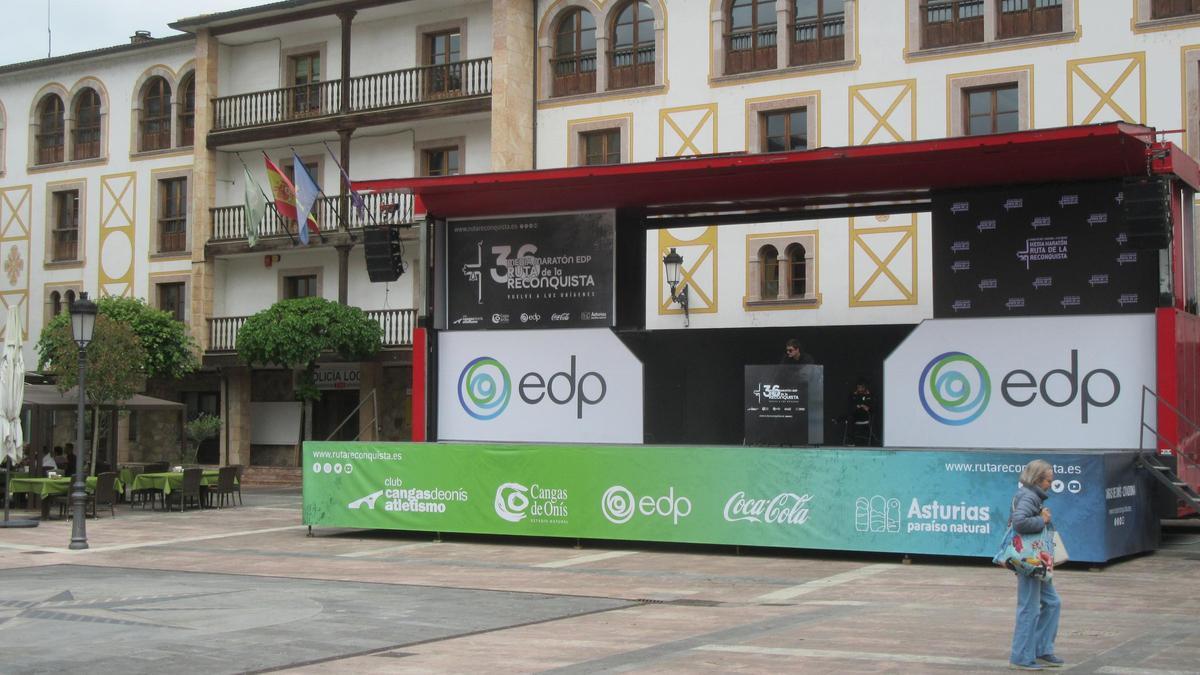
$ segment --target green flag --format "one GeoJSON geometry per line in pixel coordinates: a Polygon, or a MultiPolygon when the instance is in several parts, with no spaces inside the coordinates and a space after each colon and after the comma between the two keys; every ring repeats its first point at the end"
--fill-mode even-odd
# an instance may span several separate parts
{"type": "Polygon", "coordinates": [[[248,246],[252,247],[256,245],[258,239],[260,224],[265,213],[266,199],[261,190],[249,172],[244,166],[245,198],[245,225],[248,242],[248,246]]]}

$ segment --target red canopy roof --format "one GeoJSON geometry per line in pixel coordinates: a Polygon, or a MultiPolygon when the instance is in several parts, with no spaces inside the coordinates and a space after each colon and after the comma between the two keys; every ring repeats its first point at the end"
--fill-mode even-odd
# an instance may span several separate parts
{"type": "Polygon", "coordinates": [[[1085,181],[1145,174],[1149,160],[1155,173],[1174,174],[1196,189],[1200,186],[1200,166],[1172,143],[1155,143],[1153,129],[1121,122],[1000,134],[872,145],[826,148],[784,153],[711,156],[626,164],[436,177],[354,181],[355,190],[412,192],[417,198],[416,209],[444,218],[474,217],[623,208],[643,210],[649,215],[725,214],[752,211],[787,211],[832,205],[872,206],[928,200],[933,192],[1014,184],[1085,181]]]}

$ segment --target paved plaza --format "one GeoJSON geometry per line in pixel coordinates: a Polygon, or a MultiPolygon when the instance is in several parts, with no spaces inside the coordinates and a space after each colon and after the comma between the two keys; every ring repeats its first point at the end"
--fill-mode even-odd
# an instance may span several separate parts
{"type": "MultiPolygon", "coordinates": [[[[299,490],[247,489],[244,507],[179,514],[118,508],[117,516],[88,520],[89,551],[69,552],[70,521],[51,520],[34,529],[0,529],[0,674],[99,671],[137,673],[334,672],[342,673],[447,672],[804,672],[982,672],[1006,669],[1015,587],[1011,574],[975,560],[885,556],[584,541],[486,537],[321,529],[312,538],[301,524],[299,490]]],[[[1200,522],[1169,527],[1162,550],[1098,568],[1068,566],[1055,574],[1065,605],[1058,649],[1073,672],[1158,675],[1200,670],[1200,522]]]]}

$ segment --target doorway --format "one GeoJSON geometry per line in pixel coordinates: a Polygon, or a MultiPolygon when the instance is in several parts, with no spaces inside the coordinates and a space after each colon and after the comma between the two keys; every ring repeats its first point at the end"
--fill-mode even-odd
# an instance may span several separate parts
{"type": "Polygon", "coordinates": [[[321,392],[321,399],[312,403],[312,440],[354,441],[359,435],[359,414],[356,409],[360,403],[359,390],[340,389],[342,390],[326,390],[321,392]]]}

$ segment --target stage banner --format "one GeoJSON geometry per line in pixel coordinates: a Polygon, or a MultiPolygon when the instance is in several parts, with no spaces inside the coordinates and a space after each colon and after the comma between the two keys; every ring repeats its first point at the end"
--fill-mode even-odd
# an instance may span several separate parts
{"type": "Polygon", "coordinates": [[[971,319],[937,319],[924,321],[885,359],[884,440],[888,447],[1024,448],[1139,448],[1141,421],[1154,426],[1157,413],[1152,405],[1141,411],[1143,385],[1153,389],[1156,381],[1155,319],[1153,314],[971,319]]]}
{"type": "Polygon", "coordinates": [[[584,438],[594,442],[643,443],[643,381],[641,361],[608,329],[569,329],[565,330],[462,332],[442,332],[438,345],[438,374],[437,413],[438,437],[443,440],[548,441],[573,442],[584,438]]]}
{"type": "Polygon", "coordinates": [[[1159,295],[1159,253],[1128,246],[1122,209],[1123,194],[1120,182],[1107,182],[1042,186],[1015,186],[992,190],[975,190],[935,195],[932,208],[933,226],[934,314],[935,318],[961,317],[1127,313],[1153,312],[1159,295]]]}
{"type": "Polygon", "coordinates": [[[304,444],[303,523],[318,526],[766,546],[816,549],[991,557],[999,548],[1021,468],[1035,457],[1052,462],[1056,476],[1047,503],[1074,561],[1099,562],[1153,548],[1158,527],[1149,505],[1150,479],[1134,470],[1134,454],[1099,451],[1047,455],[1027,452],[848,449],[821,449],[592,445],[429,444],[308,442],[304,444]]]}
{"type": "Polygon", "coordinates": [[[535,215],[447,221],[446,285],[449,330],[529,328],[555,328],[610,327],[615,325],[615,214],[610,211],[548,215],[535,215]]]}

